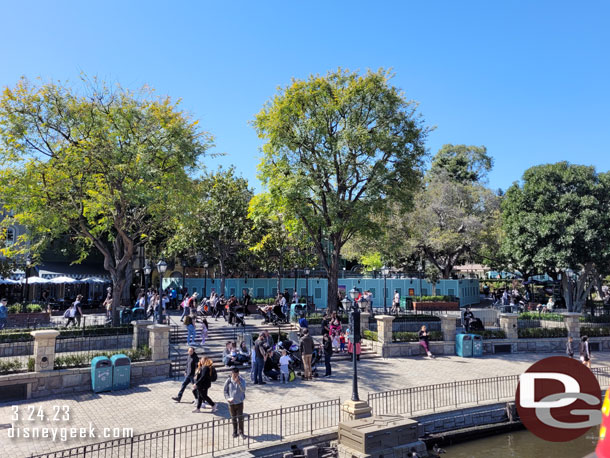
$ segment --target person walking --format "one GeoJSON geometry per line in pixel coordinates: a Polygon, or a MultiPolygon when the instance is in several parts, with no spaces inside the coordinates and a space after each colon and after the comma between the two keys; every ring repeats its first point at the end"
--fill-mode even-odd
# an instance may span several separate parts
{"type": "Polygon", "coordinates": [[[217,374],[211,358],[203,357],[200,361],[195,376],[195,386],[197,394],[197,403],[196,407],[193,411],[193,413],[199,413],[202,403],[205,402],[212,407],[212,411],[213,413],[217,411],[217,407],[214,401],[208,396],[208,391],[212,383],[217,380],[217,374]]]}
{"type": "Polygon", "coordinates": [[[323,346],[325,366],[325,377],[331,377],[331,359],[333,352],[333,344],[331,339],[329,335],[325,334],[323,337],[323,346]]]}
{"type": "Polygon", "coordinates": [[[428,357],[433,358],[434,358],[434,355],[430,352],[429,347],[429,334],[425,325],[422,325],[419,332],[419,344],[423,347],[426,352],[428,357]]]}
{"type": "Polygon", "coordinates": [[[187,345],[195,345],[196,332],[194,322],[192,315],[191,316],[190,314],[185,317],[183,322],[187,329],[187,345]]]}
{"type": "Polygon", "coordinates": [[[255,343],[254,348],[254,385],[263,385],[267,383],[263,381],[262,375],[264,367],[265,360],[267,356],[267,352],[265,348],[266,344],[266,339],[263,331],[261,333],[255,343]]]}
{"type": "Polygon", "coordinates": [[[244,419],[243,415],[246,386],[246,381],[239,374],[239,369],[234,367],[229,377],[225,382],[223,392],[229,406],[229,410],[233,426],[233,438],[240,436],[245,440],[244,427],[244,419]]]}
{"type": "Polygon", "coordinates": [[[587,335],[581,337],[580,348],[579,346],[580,354],[580,359],[583,364],[590,369],[591,367],[591,356],[589,344],[587,335]]]}
{"type": "Polygon", "coordinates": [[[312,380],[312,358],[314,346],[314,341],[310,334],[308,329],[303,329],[303,335],[300,340],[300,350],[303,362],[304,368],[304,373],[303,380],[312,380]]]}
{"type": "Polygon", "coordinates": [[[574,356],[573,340],[572,336],[569,336],[567,340],[566,347],[566,355],[571,358],[575,357],[574,356]]]}
{"type": "Polygon", "coordinates": [[[2,298],[0,302],[0,329],[2,329],[6,326],[7,320],[7,316],[8,312],[7,307],[7,298],[2,298]]]}
{"type": "MultiPolygon", "coordinates": [[[[195,374],[198,366],[199,358],[195,351],[194,347],[188,347],[188,353],[187,360],[185,370],[185,377],[182,384],[181,388],[176,396],[171,398],[176,402],[180,402],[183,394],[189,384],[195,384],[195,374]]],[[[193,393],[195,396],[195,400],[197,400],[197,396],[193,393]]]]}
{"type": "Polygon", "coordinates": [[[75,302],[73,303],[74,311],[74,317],[76,318],[77,326],[80,327],[81,325],[81,321],[83,314],[81,306],[81,303],[83,299],[83,295],[79,294],[76,298],[75,302]]]}
{"type": "Polygon", "coordinates": [[[208,336],[209,326],[206,318],[204,316],[202,320],[201,339],[201,347],[203,347],[206,341],[208,336]]]}

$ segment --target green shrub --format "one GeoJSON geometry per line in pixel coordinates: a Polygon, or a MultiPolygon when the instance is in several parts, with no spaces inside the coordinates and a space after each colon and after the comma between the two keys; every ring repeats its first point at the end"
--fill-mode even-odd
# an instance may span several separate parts
{"type": "Polygon", "coordinates": [[[484,340],[485,339],[505,339],[506,335],[504,330],[484,330],[482,331],[470,331],[470,333],[482,336],[484,340]]]}
{"type": "Polygon", "coordinates": [[[26,308],[27,312],[30,313],[38,313],[43,311],[42,307],[40,305],[36,304],[28,304],[26,308]]]}
{"type": "Polygon", "coordinates": [[[7,312],[10,314],[22,313],[21,312],[22,308],[21,304],[13,304],[7,308],[7,312]]]}
{"type": "Polygon", "coordinates": [[[141,361],[150,359],[152,352],[148,346],[143,346],[136,349],[129,349],[112,351],[89,353],[78,353],[68,354],[64,356],[60,353],[58,357],[56,354],[54,368],[58,369],[80,367],[85,367],[90,365],[92,359],[99,356],[111,357],[117,354],[123,354],[130,358],[131,362],[141,361]]]}
{"type": "Polygon", "coordinates": [[[518,338],[544,338],[563,337],[567,337],[567,329],[563,328],[518,328],[518,338]]]}
{"type": "Polygon", "coordinates": [[[31,358],[28,358],[27,367],[28,372],[33,372],[35,369],[35,360],[33,357],[29,357],[31,358]]]}
{"type": "MultiPolygon", "coordinates": [[[[419,336],[418,332],[392,332],[392,340],[395,342],[419,342],[419,336]]],[[[429,341],[443,341],[443,336],[441,331],[429,331],[429,341]]]]}
{"type": "Polygon", "coordinates": [[[6,374],[11,372],[15,372],[21,369],[22,367],[22,363],[18,360],[3,360],[5,361],[0,361],[0,374],[6,374]]]}
{"type": "Polygon", "coordinates": [[[18,342],[33,341],[33,336],[28,332],[10,332],[6,333],[0,333],[0,343],[14,342],[18,342]]]}
{"type": "Polygon", "coordinates": [[[451,302],[453,298],[450,296],[434,295],[436,296],[416,296],[411,299],[415,302],[451,302]]]}
{"type": "Polygon", "coordinates": [[[556,321],[560,322],[564,320],[563,315],[555,313],[548,313],[528,312],[524,312],[519,314],[518,319],[521,320],[537,320],[556,321]]]}
{"type": "Polygon", "coordinates": [[[412,315],[405,315],[397,316],[393,321],[393,323],[404,322],[440,322],[441,318],[437,316],[422,314],[416,314],[412,315]]]}
{"type": "Polygon", "coordinates": [[[610,315],[595,316],[589,315],[585,315],[580,317],[579,321],[585,323],[610,323],[610,315]]]}
{"type": "Polygon", "coordinates": [[[580,327],[580,335],[583,336],[585,335],[589,337],[601,337],[610,336],[610,327],[580,327]]]}
{"type": "Polygon", "coordinates": [[[363,333],[363,337],[365,340],[378,341],[378,333],[374,331],[366,330],[364,330],[363,333]]]}

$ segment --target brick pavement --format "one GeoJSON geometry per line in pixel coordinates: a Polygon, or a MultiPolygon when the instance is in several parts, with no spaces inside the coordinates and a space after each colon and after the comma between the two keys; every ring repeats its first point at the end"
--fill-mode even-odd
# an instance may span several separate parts
{"type": "MultiPolygon", "coordinates": [[[[135,387],[121,392],[96,394],[90,393],[41,399],[31,402],[14,403],[23,411],[29,407],[42,408],[46,414],[53,414],[53,406],[70,406],[71,421],[57,426],[81,427],[88,426],[90,422],[97,428],[110,427],[132,427],[135,434],[207,421],[215,417],[208,411],[200,414],[192,413],[190,393],[186,392],[182,403],[176,404],[170,398],[176,394],[181,383],[169,380],[135,387]]],[[[549,355],[545,354],[517,354],[515,355],[489,356],[478,359],[466,359],[455,357],[438,357],[434,361],[422,358],[380,359],[362,360],[359,365],[359,384],[361,398],[366,399],[367,391],[378,391],[503,375],[519,374],[533,362],[549,355]]],[[[245,412],[254,412],[338,398],[348,400],[351,394],[351,364],[342,360],[336,364],[333,377],[309,382],[298,381],[286,386],[270,383],[261,387],[248,386],[245,412]]],[[[70,439],[66,442],[54,442],[49,439],[9,439],[5,428],[0,432],[0,456],[22,457],[99,441],[104,439],[82,440],[70,439]]],[[[219,402],[219,410],[216,418],[228,418],[228,409],[222,398],[222,383],[225,379],[222,375],[210,391],[211,398],[219,402]]],[[[12,404],[0,404],[0,425],[11,423],[12,404]]],[[[610,366],[610,353],[597,353],[594,360],[594,366],[610,366]]],[[[49,424],[44,422],[22,420],[18,424],[36,426],[49,424]]]]}

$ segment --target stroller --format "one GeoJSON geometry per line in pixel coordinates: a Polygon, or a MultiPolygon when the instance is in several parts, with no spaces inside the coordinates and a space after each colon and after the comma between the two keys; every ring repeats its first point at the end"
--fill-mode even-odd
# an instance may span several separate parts
{"type": "Polygon", "coordinates": [[[270,321],[276,326],[280,324],[284,324],[288,323],[288,320],[286,316],[282,311],[282,307],[278,304],[273,307],[271,311],[270,321]]]}
{"type": "MultiPolygon", "coordinates": [[[[273,356],[274,361],[276,357],[278,361],[281,356],[281,350],[286,350],[291,360],[289,367],[290,372],[293,372],[297,375],[302,375],[304,371],[304,365],[301,356],[298,344],[290,340],[285,340],[278,344],[273,356]]],[[[312,377],[318,377],[317,370],[317,363],[319,363],[321,356],[319,349],[317,347],[313,349],[312,360],[312,377]]],[[[293,380],[291,376],[289,380],[293,380]]]]}
{"type": "Polygon", "coordinates": [[[480,318],[474,318],[470,321],[469,326],[469,330],[472,331],[484,331],[485,329],[483,324],[480,318]]]}
{"type": "Polygon", "coordinates": [[[238,305],[235,309],[234,323],[236,327],[241,326],[245,328],[246,324],[245,321],[245,317],[244,306],[240,305],[238,305]]]}

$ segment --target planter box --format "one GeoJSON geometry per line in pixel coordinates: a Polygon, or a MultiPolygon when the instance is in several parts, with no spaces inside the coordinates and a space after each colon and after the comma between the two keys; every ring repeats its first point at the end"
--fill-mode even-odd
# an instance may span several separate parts
{"type": "Polygon", "coordinates": [[[446,310],[459,311],[459,302],[413,302],[413,310],[426,311],[446,310]]]}
{"type": "Polygon", "coordinates": [[[37,326],[43,324],[50,324],[50,320],[51,316],[49,312],[39,312],[35,313],[27,313],[7,314],[7,327],[20,327],[24,328],[33,326],[37,326]]]}

